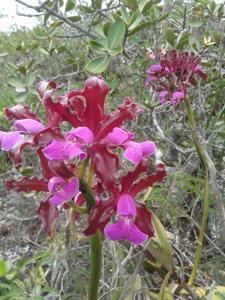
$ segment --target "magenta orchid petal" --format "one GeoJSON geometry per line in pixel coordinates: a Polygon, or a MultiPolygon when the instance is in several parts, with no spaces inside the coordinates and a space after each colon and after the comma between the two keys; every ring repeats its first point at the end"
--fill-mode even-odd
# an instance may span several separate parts
{"type": "Polygon", "coordinates": [[[152,74],[157,73],[162,71],[162,69],[161,65],[151,65],[151,67],[146,71],[148,74],[152,74]]]}
{"type": "Polygon", "coordinates": [[[58,177],[53,177],[49,180],[48,185],[48,189],[51,193],[52,192],[58,191],[57,190],[61,185],[65,183],[65,180],[63,178],[56,176],[58,177]]]}
{"type": "Polygon", "coordinates": [[[66,181],[59,177],[58,179],[54,178],[55,183],[54,181],[55,187],[53,188],[56,188],[56,183],[57,185],[57,190],[51,198],[50,201],[53,205],[57,206],[69,201],[70,200],[79,193],[79,183],[78,179],[74,178],[70,179],[68,183],[66,181]],[[55,182],[59,181],[58,182],[58,183],[55,182]]]}
{"type": "Polygon", "coordinates": [[[82,144],[87,144],[85,145],[92,144],[94,137],[92,131],[87,127],[78,127],[74,130],[72,130],[66,133],[65,137],[69,140],[73,140],[75,139],[82,144]]]}
{"type": "Polygon", "coordinates": [[[168,92],[165,90],[164,90],[160,92],[159,96],[161,104],[165,104],[166,103],[167,95],[168,97],[168,92]]]}
{"type": "Polygon", "coordinates": [[[120,219],[117,223],[108,225],[104,229],[104,234],[110,239],[114,241],[119,240],[125,240],[127,236],[126,228],[125,227],[124,220],[120,219]]]}
{"type": "Polygon", "coordinates": [[[81,149],[79,145],[68,141],[58,141],[54,140],[54,141],[42,150],[42,151],[46,157],[50,160],[68,160],[73,158],[76,156],[80,156],[81,159],[85,159],[87,156],[87,154],[81,149]]]}
{"type": "Polygon", "coordinates": [[[8,151],[13,149],[14,148],[22,141],[23,137],[22,135],[17,132],[4,132],[0,131],[0,145],[3,151],[8,151]]]}
{"type": "Polygon", "coordinates": [[[121,198],[118,199],[117,208],[117,214],[121,216],[121,217],[125,216],[130,217],[135,217],[136,215],[136,207],[134,199],[129,195],[127,194],[125,194],[119,197],[121,198]]]}
{"type": "Polygon", "coordinates": [[[147,158],[148,157],[154,154],[156,150],[156,146],[154,142],[148,140],[146,141],[140,143],[140,144],[142,148],[143,157],[147,158]]]}
{"type": "Polygon", "coordinates": [[[111,144],[117,146],[121,145],[127,141],[132,139],[134,138],[134,134],[130,132],[124,130],[118,127],[115,127],[112,132],[107,135],[105,139],[105,141],[106,143],[111,144]]]}
{"type": "Polygon", "coordinates": [[[171,104],[174,106],[176,106],[178,102],[180,102],[184,97],[184,92],[182,91],[175,91],[172,95],[171,100],[171,104]]]}
{"type": "Polygon", "coordinates": [[[141,160],[143,155],[142,152],[142,147],[139,143],[135,142],[129,142],[125,145],[126,149],[123,155],[124,157],[125,158],[131,162],[136,165],[139,164],[141,160]]]}
{"type": "Polygon", "coordinates": [[[32,119],[22,119],[14,121],[14,128],[19,131],[31,133],[29,134],[35,134],[40,132],[45,129],[45,126],[43,124],[36,120],[32,119]]]}
{"type": "Polygon", "coordinates": [[[135,244],[140,244],[144,242],[148,237],[147,235],[140,231],[136,225],[134,224],[132,220],[128,219],[120,219],[117,223],[106,226],[104,230],[105,235],[110,239],[114,241],[119,240],[127,240],[135,244]]]}

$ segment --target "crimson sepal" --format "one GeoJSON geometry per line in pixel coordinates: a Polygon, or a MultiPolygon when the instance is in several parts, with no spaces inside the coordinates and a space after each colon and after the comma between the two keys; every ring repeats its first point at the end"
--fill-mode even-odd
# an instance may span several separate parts
{"type": "Polygon", "coordinates": [[[52,102],[52,97],[54,94],[57,87],[57,85],[55,81],[51,80],[49,81],[40,81],[36,86],[37,91],[40,97],[40,99],[45,109],[46,114],[46,118],[47,126],[54,127],[54,126],[58,126],[61,121],[62,121],[61,116],[60,114],[54,111],[52,111],[48,105],[48,101],[52,102]]]}
{"type": "Polygon", "coordinates": [[[94,76],[87,79],[84,84],[84,87],[83,91],[74,90],[69,93],[68,94],[68,99],[69,99],[76,96],[81,96],[85,97],[85,108],[83,112],[82,118],[82,122],[83,126],[85,126],[89,127],[94,133],[99,123],[104,117],[104,105],[105,99],[109,91],[109,87],[108,86],[101,76],[96,77],[94,76]]]}
{"type": "Polygon", "coordinates": [[[48,195],[48,197],[41,201],[37,211],[39,219],[41,220],[42,225],[43,229],[47,232],[50,237],[52,238],[54,237],[55,229],[56,222],[59,216],[59,213],[57,208],[54,205],[53,206],[49,200],[50,198],[48,195]]]}
{"type": "Polygon", "coordinates": [[[106,225],[110,220],[112,215],[115,213],[116,209],[116,204],[117,204],[113,196],[111,198],[105,201],[101,201],[92,207],[89,213],[88,222],[89,224],[87,228],[83,233],[87,236],[88,236],[92,235],[96,233],[97,229],[99,229],[103,231],[106,225]]]}
{"type": "Polygon", "coordinates": [[[122,189],[121,193],[129,193],[129,191],[133,184],[138,178],[141,173],[146,172],[147,172],[148,168],[147,161],[146,159],[143,159],[137,166],[135,169],[125,174],[121,179],[121,183],[122,189]]]}
{"type": "Polygon", "coordinates": [[[9,157],[11,158],[16,168],[19,168],[21,166],[22,158],[21,156],[23,149],[27,147],[28,146],[33,146],[33,137],[29,136],[27,136],[26,139],[17,146],[8,152],[9,157]]]}
{"type": "Polygon", "coordinates": [[[3,111],[4,114],[7,119],[33,119],[38,121],[41,122],[37,115],[30,110],[29,106],[25,105],[23,105],[19,104],[11,108],[4,108],[3,111]]]}
{"type": "Polygon", "coordinates": [[[63,161],[53,160],[52,160],[48,162],[48,165],[51,171],[57,176],[59,176],[63,178],[68,179],[75,176],[73,172],[71,171],[72,169],[71,165],[67,166],[63,161]]]}
{"type": "Polygon", "coordinates": [[[109,191],[113,191],[117,185],[117,180],[119,164],[119,159],[117,155],[113,153],[108,150],[106,145],[97,143],[98,144],[93,145],[90,150],[90,155],[92,159],[93,165],[94,170],[96,175],[100,178],[102,183],[109,191]]]}
{"type": "Polygon", "coordinates": [[[55,175],[49,167],[48,164],[49,160],[45,157],[42,151],[43,147],[40,147],[36,150],[40,160],[42,174],[44,178],[49,179],[52,177],[56,176],[55,175]]]}
{"type": "Polygon", "coordinates": [[[75,128],[83,125],[81,123],[78,119],[76,115],[71,113],[67,103],[65,104],[59,103],[61,102],[54,103],[50,97],[46,99],[45,98],[44,105],[49,111],[53,113],[53,112],[58,114],[59,115],[60,115],[62,121],[66,121],[70,123],[75,128]]]}
{"type": "Polygon", "coordinates": [[[150,175],[145,178],[142,179],[138,182],[133,185],[130,190],[129,194],[133,197],[134,197],[141,191],[146,188],[151,187],[157,182],[161,182],[167,174],[165,167],[163,163],[161,163],[156,166],[156,171],[150,175]]]}
{"type": "Polygon", "coordinates": [[[43,81],[38,82],[36,86],[36,89],[41,99],[43,99],[44,98],[46,93],[49,89],[50,87],[50,90],[54,91],[57,87],[57,85],[55,81],[53,80],[47,81],[43,80],[43,81]]]}
{"type": "Polygon", "coordinates": [[[150,211],[148,210],[144,204],[138,204],[136,207],[137,210],[136,211],[137,213],[136,218],[134,223],[142,232],[146,234],[150,237],[154,236],[154,231],[152,223],[152,215],[150,211]]]}
{"type": "Polygon", "coordinates": [[[114,127],[120,127],[124,121],[128,120],[132,120],[134,119],[142,112],[138,105],[128,98],[126,98],[123,103],[119,106],[117,111],[116,111],[111,114],[106,115],[106,116],[100,123],[97,129],[97,133],[94,140],[96,142],[104,138],[108,133],[112,131],[114,127]]]}
{"type": "Polygon", "coordinates": [[[25,177],[24,178],[18,181],[14,180],[10,180],[5,182],[5,185],[6,189],[10,190],[12,189],[17,191],[18,192],[29,192],[33,191],[42,192],[48,192],[48,182],[42,179],[39,179],[35,177],[28,177],[30,178],[25,177]]]}

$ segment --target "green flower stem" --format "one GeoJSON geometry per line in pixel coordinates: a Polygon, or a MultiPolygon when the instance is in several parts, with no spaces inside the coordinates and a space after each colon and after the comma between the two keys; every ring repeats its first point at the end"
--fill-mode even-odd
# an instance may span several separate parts
{"type": "Polygon", "coordinates": [[[83,206],[76,205],[74,202],[75,201],[69,201],[69,204],[70,206],[73,210],[74,211],[78,213],[79,213],[83,214],[88,213],[88,208],[83,206]]]}
{"type": "MultiPolygon", "coordinates": [[[[99,281],[100,279],[101,274],[102,258],[102,249],[101,232],[98,230],[94,235],[90,237],[89,259],[90,261],[90,276],[89,281],[88,296],[88,300],[97,300],[98,296],[99,281]]],[[[95,205],[95,199],[89,185],[92,182],[87,183],[83,178],[84,177],[80,177],[79,184],[80,182],[80,189],[82,192],[83,196],[87,203],[88,211],[90,210],[93,205],[95,205]]],[[[85,171],[87,166],[86,164],[85,171]]]]}
{"type": "Polygon", "coordinates": [[[102,258],[102,248],[101,233],[99,230],[94,234],[96,235],[91,236],[90,241],[89,255],[90,263],[90,275],[88,293],[88,300],[97,300],[98,296],[99,281],[100,279],[101,274],[102,258]]]}
{"type": "Polygon", "coordinates": [[[189,99],[188,96],[185,100],[186,108],[187,108],[188,118],[191,129],[193,142],[198,155],[202,163],[204,172],[204,191],[203,214],[202,221],[201,225],[198,239],[198,243],[195,255],[193,268],[187,285],[191,286],[195,280],[199,265],[201,256],[202,254],[204,235],[206,229],[207,223],[209,204],[209,170],[207,160],[204,149],[200,141],[196,132],[196,126],[192,107],[189,99]]]}

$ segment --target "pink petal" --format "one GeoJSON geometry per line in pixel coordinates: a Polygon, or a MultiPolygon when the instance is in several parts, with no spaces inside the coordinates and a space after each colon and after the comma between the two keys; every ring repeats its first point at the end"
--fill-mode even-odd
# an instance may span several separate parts
{"type": "Polygon", "coordinates": [[[166,102],[166,96],[168,96],[168,92],[165,90],[164,90],[160,92],[159,96],[161,104],[165,104],[166,102]]]}
{"type": "Polygon", "coordinates": [[[52,204],[56,206],[61,205],[66,202],[70,200],[75,196],[76,196],[79,191],[79,183],[78,179],[74,177],[74,178],[71,179],[68,184],[65,185],[62,189],[55,193],[51,199],[50,200],[52,204]]]}
{"type": "Polygon", "coordinates": [[[134,244],[140,244],[144,242],[148,237],[148,235],[144,234],[136,225],[132,223],[127,229],[127,240],[128,240],[134,244]]]}
{"type": "Polygon", "coordinates": [[[117,223],[113,224],[111,224],[105,227],[104,230],[105,235],[110,239],[114,241],[119,240],[125,240],[127,236],[127,234],[124,223],[124,220],[120,219],[117,223]]]}
{"type": "Polygon", "coordinates": [[[176,106],[177,103],[184,98],[184,92],[182,91],[176,91],[172,94],[171,103],[173,106],[176,106]]]}
{"type": "Polygon", "coordinates": [[[161,65],[151,65],[151,67],[146,71],[148,74],[152,74],[161,72],[162,70],[162,69],[161,65]]]}
{"type": "Polygon", "coordinates": [[[54,140],[51,144],[44,148],[42,151],[46,157],[50,160],[68,160],[74,158],[74,157],[79,155],[81,159],[85,159],[87,156],[85,152],[83,152],[79,145],[75,144],[71,142],[63,141],[58,141],[54,140]]]}
{"type": "Polygon", "coordinates": [[[4,132],[0,131],[0,144],[1,146],[3,151],[7,151],[11,150],[18,145],[18,144],[21,140],[22,142],[23,136],[17,132],[4,132]]]}
{"type": "Polygon", "coordinates": [[[14,121],[14,128],[19,131],[22,131],[27,132],[33,134],[39,133],[41,131],[45,129],[45,126],[41,123],[33,119],[22,119],[14,121]]]}
{"type": "Polygon", "coordinates": [[[143,156],[147,158],[148,157],[154,154],[156,149],[156,146],[154,142],[150,141],[146,140],[148,141],[141,142],[140,144],[142,148],[142,150],[143,156]]]}
{"type": "Polygon", "coordinates": [[[105,227],[104,232],[107,237],[114,241],[119,240],[127,240],[135,244],[139,244],[145,241],[148,237],[148,236],[141,231],[140,231],[136,225],[135,226],[132,220],[130,220],[120,219],[117,223],[113,224],[111,224],[105,227]]]}
{"type": "Polygon", "coordinates": [[[74,130],[72,130],[66,133],[65,137],[69,140],[71,140],[75,139],[79,142],[83,144],[92,144],[94,137],[92,131],[87,127],[78,127],[74,130]]]}
{"type": "Polygon", "coordinates": [[[117,208],[117,213],[121,216],[136,216],[136,207],[134,199],[130,196],[130,195],[126,194],[121,196],[120,197],[118,201],[117,208]]]}
{"type": "Polygon", "coordinates": [[[139,164],[142,159],[142,147],[139,143],[133,142],[129,142],[125,145],[126,149],[123,155],[124,157],[125,158],[130,161],[134,164],[136,165],[139,164]]]}
{"type": "Polygon", "coordinates": [[[52,192],[56,191],[57,187],[59,187],[61,185],[65,184],[65,180],[62,178],[58,176],[57,177],[53,177],[49,180],[48,185],[48,189],[51,193],[52,192]]]}
{"type": "Polygon", "coordinates": [[[125,142],[129,140],[134,138],[134,134],[130,132],[124,130],[118,127],[115,127],[112,132],[107,135],[105,139],[106,143],[112,144],[117,146],[121,145],[125,142]]]}

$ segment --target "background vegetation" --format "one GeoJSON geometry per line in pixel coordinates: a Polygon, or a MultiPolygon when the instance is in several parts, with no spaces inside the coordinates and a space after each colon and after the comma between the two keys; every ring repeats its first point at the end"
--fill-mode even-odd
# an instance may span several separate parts
{"type": "MultiPolygon", "coordinates": [[[[28,1],[15,0],[21,9],[23,5],[33,9],[33,14],[38,16],[40,24],[31,30],[24,28],[8,33],[0,32],[0,130],[9,130],[9,123],[1,117],[3,107],[26,103],[41,116],[42,111],[34,85],[41,79],[53,79],[58,82],[60,94],[70,89],[81,87],[84,80],[91,74],[102,74],[111,89],[107,102],[108,109],[115,108],[127,95],[146,109],[135,125],[127,124],[127,128],[134,130],[138,139],[152,139],[163,152],[163,160],[168,167],[169,175],[162,185],[154,187],[147,197],[147,201],[165,227],[172,247],[175,268],[181,279],[186,280],[190,273],[196,247],[202,211],[203,182],[199,160],[191,141],[189,128],[185,125],[187,120],[185,108],[181,105],[177,111],[169,105],[159,105],[158,96],[144,87],[146,69],[151,62],[148,56],[150,49],[156,53],[160,51],[174,49],[193,52],[201,57],[204,70],[208,75],[208,82],[201,82],[191,93],[198,126],[197,130],[212,162],[215,172],[210,189],[210,209],[202,259],[195,285],[201,287],[200,291],[192,290],[199,297],[211,299],[213,286],[225,286],[225,218],[221,204],[225,206],[225,100],[225,16],[224,3],[220,4],[210,0],[190,1],[167,0],[163,1],[141,0],[101,1],[48,0],[37,6],[30,5],[28,1]]],[[[28,169],[14,170],[5,153],[0,152],[0,212],[1,216],[0,227],[0,299],[85,299],[86,287],[88,276],[88,243],[84,240],[71,240],[68,233],[64,234],[63,228],[65,224],[62,218],[54,241],[50,241],[40,230],[40,224],[34,214],[40,195],[6,193],[3,183],[5,178],[15,178],[22,172],[31,175],[36,162],[31,154],[28,169]]],[[[144,253],[143,248],[104,241],[104,265],[99,299],[156,299],[162,285],[165,275],[164,260],[166,256],[159,244],[155,244],[159,266],[146,261],[143,268],[144,253]]],[[[168,290],[164,291],[164,299],[184,299],[197,297],[185,295],[178,296],[177,279],[171,277],[168,290]]],[[[225,288],[217,291],[217,299],[225,299],[225,288]]]]}

